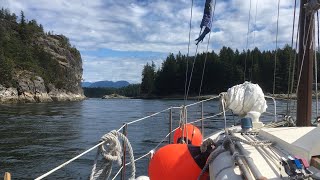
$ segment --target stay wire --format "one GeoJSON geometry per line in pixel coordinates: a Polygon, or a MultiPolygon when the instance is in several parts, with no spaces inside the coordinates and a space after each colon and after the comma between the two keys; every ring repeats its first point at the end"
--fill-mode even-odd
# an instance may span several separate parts
{"type": "Polygon", "coordinates": [[[251,12],[251,0],[250,0],[249,13],[248,21],[247,30],[247,34],[246,49],[247,53],[246,51],[245,63],[244,76],[244,81],[246,81],[246,67],[247,63],[248,49],[248,42],[250,30],[250,26],[251,12]]]}
{"type": "Polygon", "coordinates": [[[319,115],[318,110],[318,81],[317,68],[318,70],[317,65],[317,56],[318,50],[317,48],[319,48],[319,19],[318,10],[317,12],[317,47],[315,45],[316,44],[314,41],[315,54],[315,79],[316,83],[315,81],[316,87],[315,85],[316,93],[316,117],[320,116],[319,115]]]}
{"type": "Polygon", "coordinates": [[[191,33],[192,23],[193,7],[193,0],[191,0],[191,8],[190,13],[189,28],[189,37],[188,46],[186,60],[186,64],[187,62],[186,67],[185,80],[184,95],[184,105],[186,105],[186,103],[187,95],[186,97],[187,91],[187,84],[188,68],[188,62],[190,49],[191,39],[191,33]]]}
{"type": "Polygon", "coordinates": [[[276,64],[277,60],[278,42],[278,32],[279,18],[280,4],[280,0],[278,0],[278,4],[277,19],[276,35],[276,43],[275,41],[276,47],[275,51],[274,66],[274,70],[273,85],[273,97],[275,93],[276,75],[276,66],[277,68],[276,64]]]}
{"type": "MultiPolygon", "coordinates": [[[[253,73],[254,67],[254,57],[252,52],[251,59],[251,68],[250,81],[252,82],[253,73]]],[[[258,0],[256,0],[256,5],[255,16],[254,25],[256,26],[257,13],[258,5],[258,0]]],[[[253,32],[253,48],[257,47],[255,45],[255,29],[253,32]]]]}
{"type": "MultiPolygon", "coordinates": [[[[301,14],[299,14],[298,18],[297,22],[298,20],[298,26],[296,34],[295,51],[296,49],[295,54],[293,62],[292,73],[291,85],[290,94],[293,94],[294,90],[295,75],[296,69],[297,60],[298,52],[297,54],[298,46],[298,42],[300,41],[299,36],[299,32],[301,27],[300,22],[301,14]]],[[[291,111],[292,109],[293,111],[296,106],[296,101],[292,101],[295,103],[292,106],[291,111]]],[[[291,98],[290,100],[292,100],[292,95],[291,98]]]]}
{"type": "Polygon", "coordinates": [[[292,60],[292,54],[296,52],[294,51],[293,50],[294,33],[295,28],[295,24],[296,8],[296,1],[298,0],[295,0],[294,9],[293,19],[292,28],[292,32],[291,47],[291,51],[289,55],[289,61],[288,78],[288,87],[287,92],[288,96],[287,107],[287,112],[286,112],[289,116],[290,114],[290,107],[291,101],[290,86],[291,76],[292,60]]]}
{"type": "MultiPolygon", "coordinates": [[[[302,76],[302,70],[304,63],[306,50],[307,48],[306,46],[308,42],[310,30],[311,28],[311,24],[313,23],[309,23],[307,34],[305,34],[305,31],[304,32],[303,37],[303,54],[301,62],[300,69],[299,73],[297,86],[296,93],[297,95],[298,93],[298,88],[300,84],[301,74],[302,76]]],[[[313,21],[314,16],[311,16],[310,19],[310,21],[313,21]]],[[[304,23],[304,29],[305,30],[306,26],[305,28],[306,24],[306,23],[304,23]]],[[[305,22],[306,22],[306,14],[305,16],[305,22]]]]}
{"type": "Polygon", "coordinates": [[[185,103],[188,97],[189,92],[191,84],[192,76],[193,76],[193,72],[196,60],[197,57],[199,44],[197,44],[195,53],[193,61],[193,65],[192,66],[190,75],[189,80],[189,81],[185,97],[185,103]]]}

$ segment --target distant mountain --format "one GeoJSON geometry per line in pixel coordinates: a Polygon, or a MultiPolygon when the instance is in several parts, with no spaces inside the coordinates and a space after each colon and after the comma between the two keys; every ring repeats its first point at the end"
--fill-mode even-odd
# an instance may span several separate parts
{"type": "Polygon", "coordinates": [[[82,85],[80,86],[84,87],[88,87],[93,83],[91,82],[82,82],[82,85]]]}
{"type": "Polygon", "coordinates": [[[96,88],[97,87],[108,87],[119,88],[124,87],[130,85],[130,83],[126,81],[115,81],[117,82],[109,81],[99,81],[95,82],[82,82],[82,87],[96,88]]]}

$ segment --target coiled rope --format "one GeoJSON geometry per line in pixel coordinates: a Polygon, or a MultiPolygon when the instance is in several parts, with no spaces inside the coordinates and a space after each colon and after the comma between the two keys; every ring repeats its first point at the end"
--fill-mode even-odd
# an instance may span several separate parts
{"type": "Polygon", "coordinates": [[[274,143],[273,142],[268,140],[258,141],[248,141],[235,136],[228,136],[228,137],[230,140],[235,141],[242,142],[242,143],[250,145],[256,147],[266,146],[270,146],[274,143]]]}
{"type": "Polygon", "coordinates": [[[126,137],[126,136],[121,133],[116,131],[117,130],[114,130],[110,132],[101,137],[101,141],[105,143],[100,145],[97,151],[96,158],[95,158],[93,167],[92,172],[90,176],[90,180],[103,179],[108,179],[110,176],[112,169],[112,165],[114,161],[118,161],[117,162],[120,166],[122,161],[121,158],[122,154],[122,150],[121,145],[119,139],[121,139],[125,144],[128,149],[131,163],[132,172],[131,170],[131,175],[129,179],[135,179],[135,173],[136,169],[135,168],[134,157],[132,147],[129,141],[126,137]],[[104,159],[102,161],[98,169],[97,166],[100,153],[102,155],[104,159]]]}

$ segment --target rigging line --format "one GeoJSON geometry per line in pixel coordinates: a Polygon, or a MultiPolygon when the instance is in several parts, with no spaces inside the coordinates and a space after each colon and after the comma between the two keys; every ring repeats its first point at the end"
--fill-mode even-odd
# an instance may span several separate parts
{"type": "MultiPolygon", "coordinates": [[[[301,27],[300,26],[300,21],[301,15],[299,12],[298,20],[297,20],[298,22],[298,26],[296,34],[296,38],[294,56],[292,71],[292,76],[291,85],[290,94],[294,93],[293,92],[294,87],[295,73],[297,59],[298,53],[297,54],[298,46],[298,41],[300,41],[299,36],[299,32],[301,27]]],[[[297,101],[294,101],[294,105],[292,106],[292,110],[294,110],[296,102],[297,101]]],[[[291,100],[293,99],[291,95],[291,97],[290,101],[291,100]]]]}
{"type": "Polygon", "coordinates": [[[273,97],[275,93],[276,75],[276,67],[277,67],[276,65],[277,59],[278,43],[278,34],[279,16],[280,4],[280,0],[278,0],[278,7],[277,16],[277,20],[276,35],[276,43],[275,41],[276,45],[275,55],[274,62],[274,71],[273,86],[273,97]]]}
{"type": "MultiPolygon", "coordinates": [[[[319,116],[318,111],[318,80],[317,75],[318,77],[317,72],[317,54],[318,52],[315,41],[314,40],[315,56],[315,75],[316,87],[315,85],[316,93],[316,117],[318,117],[319,116]]],[[[319,19],[318,10],[317,12],[317,43],[319,49],[319,19]]],[[[315,39],[315,36],[314,37],[315,39]]]]}
{"type": "MultiPolygon", "coordinates": [[[[256,25],[257,14],[258,4],[259,0],[256,0],[256,5],[255,18],[255,27],[256,25]]],[[[254,29],[253,34],[253,44],[255,47],[255,32],[256,32],[254,29]]]]}
{"type": "MultiPolygon", "coordinates": [[[[203,82],[204,75],[206,64],[208,53],[208,49],[211,36],[211,30],[209,33],[208,41],[206,49],[206,53],[204,62],[203,67],[202,75],[200,85],[198,97],[198,102],[201,94],[203,82]]],[[[216,3],[217,0],[215,0],[212,12],[211,20],[210,31],[212,28],[213,20],[215,11],[216,3]]]]}
{"type": "Polygon", "coordinates": [[[189,29],[189,37],[188,46],[186,60],[187,65],[186,66],[185,81],[184,97],[184,105],[186,105],[186,99],[187,83],[188,67],[188,62],[190,49],[191,39],[191,34],[192,22],[193,6],[193,0],[191,0],[191,7],[190,14],[189,29]]]}
{"type": "Polygon", "coordinates": [[[249,13],[248,21],[247,32],[247,38],[246,45],[246,49],[247,53],[246,51],[245,63],[244,76],[244,81],[246,81],[246,77],[245,79],[246,75],[246,64],[248,53],[248,42],[249,34],[250,30],[249,32],[250,28],[249,30],[250,25],[251,11],[251,0],[250,0],[249,13]]]}
{"type": "Polygon", "coordinates": [[[291,103],[290,86],[291,76],[292,60],[292,53],[295,53],[295,51],[293,51],[294,32],[295,28],[295,24],[296,8],[296,1],[298,0],[295,0],[294,9],[293,21],[292,28],[292,32],[291,47],[291,51],[289,55],[289,61],[288,78],[288,87],[287,92],[288,96],[287,107],[287,112],[285,113],[290,114],[290,108],[289,108],[291,103]]]}
{"type": "MultiPolygon", "coordinates": [[[[251,68],[250,81],[252,81],[253,72],[254,58],[252,54],[251,59],[251,68]]],[[[258,7],[258,0],[256,0],[256,5],[255,16],[255,20],[254,25],[256,26],[257,11],[258,7]]],[[[253,48],[257,47],[255,45],[255,29],[253,32],[253,48]]]]}
{"type": "MultiPolygon", "coordinates": [[[[298,88],[300,84],[300,81],[302,73],[302,68],[304,63],[306,50],[307,47],[306,47],[309,37],[308,39],[309,33],[311,26],[312,23],[309,23],[307,34],[305,37],[305,32],[304,30],[303,45],[303,55],[300,67],[299,75],[297,85],[296,94],[298,94],[298,88]]],[[[310,19],[310,21],[313,21],[313,17],[315,16],[311,16],[310,19]]],[[[306,22],[306,15],[305,16],[305,22],[306,22]]],[[[304,26],[307,24],[305,23],[304,22],[304,26]]],[[[304,29],[306,28],[305,26],[304,29]]],[[[310,44],[311,46],[311,43],[310,44]]]]}
{"type": "Polygon", "coordinates": [[[197,45],[193,61],[193,63],[190,76],[189,79],[188,87],[186,92],[185,101],[187,100],[191,84],[192,76],[193,76],[193,72],[195,64],[196,59],[197,57],[199,44],[197,44],[197,45]]]}

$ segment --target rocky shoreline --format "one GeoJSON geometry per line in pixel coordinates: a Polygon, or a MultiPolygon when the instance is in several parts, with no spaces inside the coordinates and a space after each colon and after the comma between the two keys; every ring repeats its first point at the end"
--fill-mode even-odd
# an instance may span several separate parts
{"type": "Polygon", "coordinates": [[[129,99],[129,97],[124,96],[116,94],[112,94],[108,95],[105,95],[101,98],[104,99],[129,99]]]}
{"type": "Polygon", "coordinates": [[[24,75],[16,79],[17,87],[6,87],[0,84],[0,103],[29,103],[46,102],[69,101],[77,101],[85,99],[82,91],[77,90],[73,92],[67,91],[63,89],[57,89],[54,85],[50,84],[46,86],[43,79],[39,76],[34,76],[29,72],[24,72],[24,75]]]}
{"type": "Polygon", "coordinates": [[[34,94],[30,92],[25,92],[19,95],[18,90],[15,88],[6,88],[0,85],[0,103],[28,103],[49,102],[70,101],[78,101],[82,100],[86,98],[83,94],[76,94],[64,92],[62,91],[58,91],[46,93],[47,92],[41,93],[41,92],[34,94]]]}

